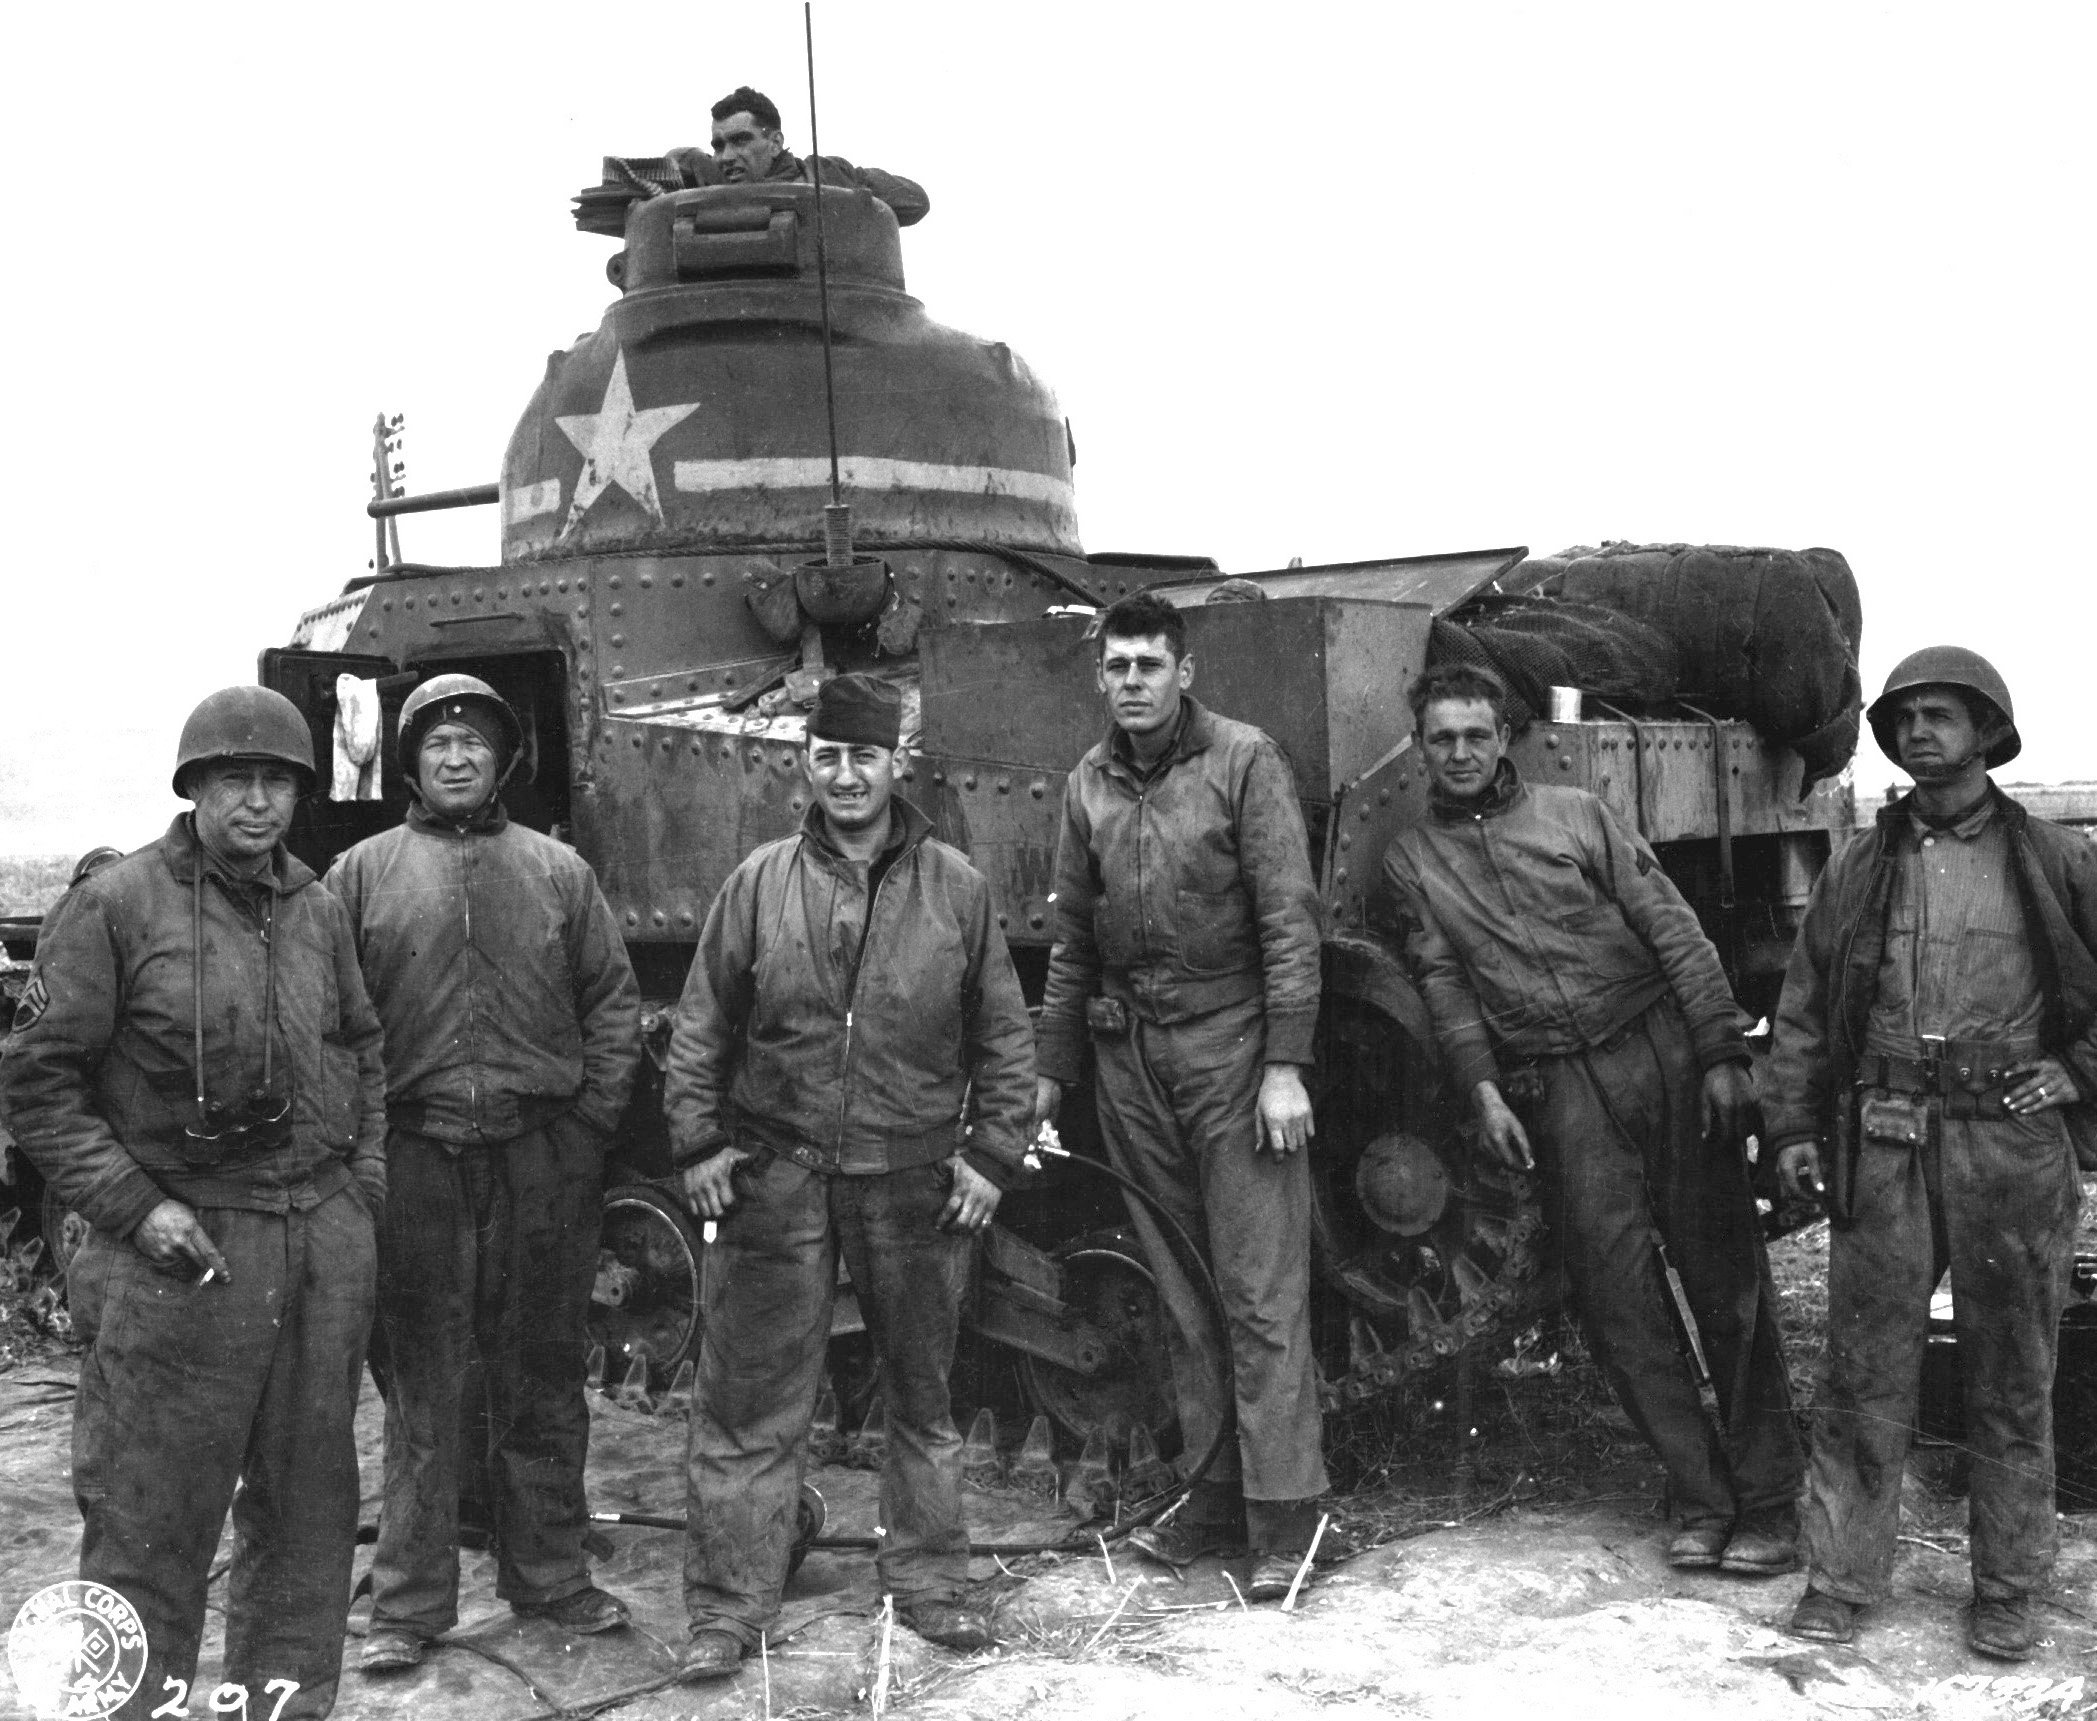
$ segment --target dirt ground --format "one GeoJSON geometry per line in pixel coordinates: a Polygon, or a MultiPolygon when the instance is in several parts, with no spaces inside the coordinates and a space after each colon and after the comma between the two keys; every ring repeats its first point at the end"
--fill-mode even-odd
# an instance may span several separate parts
{"type": "MultiPolygon", "coordinates": [[[[1780,1633],[1803,1578],[1748,1581],[1671,1572],[1664,1564],[1658,1473],[1601,1392],[1575,1342],[1547,1328],[1525,1354],[1531,1373],[1479,1372],[1466,1407],[1445,1380],[1334,1428],[1335,1465],[1354,1486],[1336,1508],[1370,1551],[1324,1574],[1293,1611],[1240,1605],[1230,1584],[1243,1565],[1206,1562],[1182,1582],[1125,1554],[977,1560],[972,1569],[1005,1637],[999,1651],[965,1657],[932,1648],[898,1627],[884,1641],[870,1555],[818,1550],[796,1580],[768,1656],[725,1685],[668,1685],[672,1650],[684,1637],[674,1532],[607,1528],[596,1578],[634,1605],[635,1627],[610,1637],[567,1641],[544,1623],[518,1621],[494,1596],[490,1556],[466,1552],[462,1624],[420,1670],[381,1681],[346,1672],[336,1715],[356,1721],[526,1721],[607,1713],[642,1721],[680,1717],[959,1716],[1284,1718],[1297,1716],[1568,1717],[2063,1716],[2097,1711],[2084,1674],[2097,1650],[2097,1519],[2063,1518],[2062,1559],[2038,1657],[2021,1670],[1978,1660],[1963,1648],[1964,1501],[1932,1492],[1943,1455],[1924,1454],[1911,1476],[1894,1600],[1868,1615],[1853,1652],[1811,1647],[1780,1633]]],[[[72,1357],[49,1342],[0,1375],[0,1622],[38,1588],[72,1573],[79,1532],[67,1478],[72,1357]]],[[[682,1421],[597,1399],[589,1480],[595,1508],[681,1515],[682,1421]]],[[[1004,1484],[969,1491],[972,1526],[979,1540],[1063,1537],[1073,1524],[1053,1503],[1004,1484]]],[[[1818,1232],[1776,1247],[1787,1325],[1803,1363],[1817,1347],[1818,1232]]],[[[830,1533],[870,1534],[876,1514],[872,1473],[834,1464],[813,1475],[830,1504],[830,1533]]],[[[369,1392],[358,1421],[368,1521],[376,1515],[380,1406],[369,1392]]],[[[220,1652],[215,1620],[197,1690],[207,1693],[220,1652]]],[[[20,1713],[13,1684],[0,1666],[0,1716],[20,1713]]]]}

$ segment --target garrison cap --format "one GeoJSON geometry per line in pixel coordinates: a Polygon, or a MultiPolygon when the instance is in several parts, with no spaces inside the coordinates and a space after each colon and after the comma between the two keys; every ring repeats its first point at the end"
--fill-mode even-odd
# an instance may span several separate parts
{"type": "Polygon", "coordinates": [[[821,686],[808,726],[809,738],[876,746],[893,751],[899,745],[901,730],[901,693],[892,683],[858,671],[835,677],[821,686]]]}

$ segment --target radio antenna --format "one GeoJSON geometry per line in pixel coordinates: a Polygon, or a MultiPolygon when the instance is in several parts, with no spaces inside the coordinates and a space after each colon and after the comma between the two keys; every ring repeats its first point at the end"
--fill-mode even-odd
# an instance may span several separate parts
{"type": "Polygon", "coordinates": [[[810,167],[816,195],[816,239],[821,335],[830,474],[831,501],[825,510],[826,561],[833,567],[850,566],[852,559],[850,512],[842,497],[832,346],[832,330],[827,285],[827,252],[813,46],[812,0],[804,0],[804,27],[810,108],[810,167]]]}

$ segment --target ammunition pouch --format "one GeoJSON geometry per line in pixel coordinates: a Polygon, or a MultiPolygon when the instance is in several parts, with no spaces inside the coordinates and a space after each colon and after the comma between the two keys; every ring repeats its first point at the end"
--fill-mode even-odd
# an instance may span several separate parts
{"type": "Polygon", "coordinates": [[[1927,1144],[1929,1129],[1929,1097],[1919,1094],[1867,1090],[1860,1098],[1858,1108],[1858,1133],[1862,1140],[1880,1145],[1919,1148],[1927,1144]]]}
{"type": "MultiPolygon", "coordinates": [[[[1944,1117],[1955,1119],[2000,1118],[2007,1116],[2006,1095],[2012,1071],[2039,1057],[2037,1048],[2014,1043],[1948,1039],[1938,1044],[1926,1044],[1918,1057],[1868,1052],[1858,1060],[1856,1086],[1862,1093],[1877,1090],[1889,1095],[1942,1102],[1944,1117]]],[[[1873,1134],[1866,1123],[1862,1129],[1866,1140],[1888,1139],[1873,1134]]]]}

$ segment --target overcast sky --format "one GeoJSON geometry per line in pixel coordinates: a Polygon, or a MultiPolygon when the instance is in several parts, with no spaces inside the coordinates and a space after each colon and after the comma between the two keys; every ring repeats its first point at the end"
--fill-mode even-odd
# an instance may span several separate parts
{"type": "MultiPolygon", "coordinates": [[[[824,148],[920,179],[933,213],[903,237],[910,287],[937,320],[1011,343],[1056,389],[1075,429],[1086,547],[1212,554],[1229,569],[1522,543],[1541,551],[1608,538],[1839,547],[1863,585],[1867,687],[1915,646],[1951,638],[1987,652],[2011,680],[2027,745],[2015,777],[2097,776],[2086,716],[2092,381],[2091,5],[1458,3],[1366,5],[817,4],[824,148]]],[[[15,474],[4,613],[8,715],[0,730],[0,853],[148,841],[175,808],[165,782],[182,716],[368,563],[369,427],[379,410],[405,412],[411,490],[489,481],[547,355],[599,321],[610,241],[574,232],[567,204],[604,156],[706,141],[710,100],[746,80],[776,97],[796,149],[808,139],[800,7],[212,5],[36,6],[11,23],[4,129],[11,195],[8,469],[15,474]]],[[[401,523],[411,560],[493,560],[494,510],[401,523]]]]}

